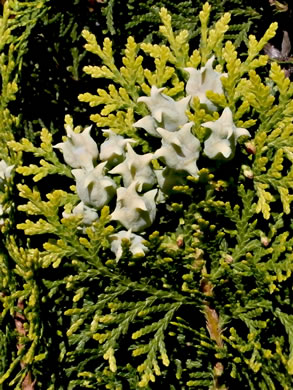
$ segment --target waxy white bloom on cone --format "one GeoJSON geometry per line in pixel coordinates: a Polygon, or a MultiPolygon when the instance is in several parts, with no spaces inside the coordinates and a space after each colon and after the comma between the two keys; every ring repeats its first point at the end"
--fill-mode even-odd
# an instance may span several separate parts
{"type": "Polygon", "coordinates": [[[186,111],[191,97],[188,96],[178,101],[176,101],[170,97],[162,93],[165,88],[157,88],[156,86],[152,86],[151,91],[151,97],[143,96],[138,98],[138,102],[144,102],[150,110],[151,114],[152,115],[146,116],[135,123],[133,127],[139,127],[144,129],[152,135],[158,137],[160,136],[156,130],[158,126],[162,127],[167,130],[172,132],[178,130],[178,128],[188,121],[185,111],[186,111]]]}
{"type": "MultiPolygon", "coordinates": [[[[1,217],[4,215],[4,210],[2,205],[0,203],[0,226],[2,226],[5,222],[4,218],[1,217]]],[[[6,210],[7,212],[10,210],[6,210]]]]}
{"type": "Polygon", "coordinates": [[[214,60],[214,56],[207,61],[206,65],[199,70],[189,67],[183,69],[188,72],[190,76],[187,82],[186,87],[186,93],[194,97],[198,97],[201,104],[206,104],[208,109],[213,111],[217,109],[215,105],[206,97],[206,91],[212,91],[219,94],[223,94],[223,89],[221,80],[220,80],[222,76],[226,76],[226,74],[222,74],[214,70],[212,66],[214,60]]]}
{"type": "Polygon", "coordinates": [[[65,212],[62,213],[63,218],[68,218],[72,216],[82,215],[83,219],[82,218],[82,223],[85,225],[90,225],[95,221],[97,221],[99,217],[98,214],[95,209],[92,208],[87,206],[81,201],[76,207],[74,207],[71,214],[69,214],[65,212]]]}
{"type": "Polygon", "coordinates": [[[101,209],[105,205],[112,199],[115,194],[116,190],[116,184],[111,178],[104,175],[104,170],[106,162],[101,163],[89,172],[83,169],[76,169],[72,170],[72,174],[73,174],[76,180],[76,187],[77,193],[79,197],[86,205],[94,207],[97,209],[101,209]]]}
{"type": "Polygon", "coordinates": [[[94,162],[98,157],[98,148],[96,143],[90,135],[91,126],[84,129],[83,133],[75,133],[70,125],[66,125],[65,127],[67,135],[67,140],[54,146],[62,151],[64,159],[67,164],[73,168],[83,168],[87,170],[91,170],[94,166],[94,162]]]}
{"type": "Polygon", "coordinates": [[[130,229],[134,232],[142,231],[148,227],[152,224],[155,218],[156,214],[156,209],[155,198],[157,193],[156,189],[149,191],[140,196],[136,191],[137,183],[133,182],[128,188],[121,187],[117,189],[117,200],[116,207],[114,211],[111,215],[111,219],[119,221],[126,229],[130,229]]]}
{"type": "Polygon", "coordinates": [[[14,165],[8,166],[8,164],[3,160],[1,160],[0,163],[0,186],[4,181],[5,180],[11,176],[11,172],[14,167],[14,165]]]}
{"type": "Polygon", "coordinates": [[[129,249],[132,254],[134,255],[139,254],[144,255],[148,250],[148,248],[142,243],[145,239],[139,235],[132,233],[131,230],[126,231],[124,230],[117,233],[110,235],[109,238],[111,242],[111,250],[116,256],[116,261],[118,261],[121,257],[123,252],[122,247],[122,241],[123,239],[127,239],[130,241],[130,245],[129,249]]]}
{"type": "Polygon", "coordinates": [[[103,130],[104,133],[108,134],[108,138],[101,144],[100,149],[100,155],[99,157],[101,161],[107,161],[108,165],[112,166],[121,163],[125,155],[125,151],[126,145],[131,143],[135,143],[135,141],[129,138],[123,138],[122,136],[118,135],[111,130],[103,130]]]}
{"type": "Polygon", "coordinates": [[[200,144],[199,140],[190,132],[194,122],[188,122],[179,130],[172,133],[162,128],[156,129],[162,138],[162,147],[155,152],[154,156],[160,159],[170,168],[177,171],[185,171],[194,177],[198,177],[197,159],[199,158],[200,144]]]}
{"type": "Polygon", "coordinates": [[[219,119],[213,122],[212,121],[208,122],[202,124],[202,126],[207,128],[211,130],[211,134],[204,143],[204,152],[209,158],[214,159],[229,159],[234,156],[236,144],[239,137],[244,135],[250,137],[250,134],[247,129],[241,128],[236,127],[233,121],[233,117],[232,112],[228,106],[223,111],[223,112],[219,119]]]}
{"type": "Polygon", "coordinates": [[[166,167],[166,168],[154,171],[157,178],[158,183],[159,187],[163,192],[164,193],[169,194],[172,190],[174,186],[178,186],[183,185],[187,182],[186,181],[185,177],[181,175],[176,171],[173,169],[168,168],[170,167],[166,167]]]}
{"type": "Polygon", "coordinates": [[[148,132],[151,135],[158,138],[160,137],[156,130],[156,129],[158,126],[157,122],[156,121],[151,115],[147,115],[133,124],[134,127],[138,128],[142,128],[148,132]]]}
{"type": "Polygon", "coordinates": [[[120,174],[122,177],[124,186],[127,187],[134,181],[136,181],[138,190],[141,191],[142,189],[146,190],[151,188],[156,182],[156,178],[151,167],[150,168],[150,163],[153,158],[153,154],[149,153],[142,155],[137,154],[132,148],[130,144],[127,144],[127,151],[125,160],[114,168],[108,173],[115,174],[120,174]]]}

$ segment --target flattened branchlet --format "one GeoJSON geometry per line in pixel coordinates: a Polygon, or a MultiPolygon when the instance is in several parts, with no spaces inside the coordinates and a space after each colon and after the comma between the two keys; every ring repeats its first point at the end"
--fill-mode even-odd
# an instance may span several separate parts
{"type": "MultiPolygon", "coordinates": [[[[60,142],[60,136],[42,128],[40,146],[24,138],[20,141],[8,140],[9,151],[19,159],[4,158],[0,163],[0,178],[4,183],[0,198],[2,204],[15,177],[23,181],[16,183],[19,197],[17,229],[22,230],[25,244],[19,244],[11,235],[6,237],[6,250],[16,264],[17,275],[26,278],[26,287],[14,297],[24,299],[27,328],[21,358],[38,381],[47,358],[52,356],[51,344],[42,343],[42,335],[48,326],[29,314],[44,310],[44,301],[51,311],[59,342],[53,348],[64,367],[62,374],[68,388],[151,388],[165,385],[180,388],[224,389],[240,387],[251,388],[290,389],[292,385],[292,317],[291,313],[293,260],[292,255],[293,237],[289,228],[291,222],[293,142],[293,86],[278,64],[269,62],[262,50],[275,33],[277,25],[273,23],[261,39],[250,36],[247,42],[247,53],[238,53],[234,44],[225,38],[230,17],[227,13],[209,29],[210,6],[206,3],[200,13],[201,39],[199,47],[192,51],[188,30],[173,33],[171,16],[164,7],[160,11],[164,44],[136,43],[133,37],[128,38],[122,61],[115,61],[111,40],[107,37],[101,46],[90,31],[83,31],[87,50],[98,56],[98,65],[85,66],[84,73],[109,84],[103,89],[98,87],[96,94],[85,92],[79,96],[81,106],[87,103],[97,111],[88,118],[94,125],[83,128],[73,126],[74,113],[65,117],[66,137],[60,142]],[[46,194],[43,189],[53,181],[56,188],[46,194]],[[20,155],[34,156],[31,164],[20,155]]],[[[1,383],[15,374],[7,367],[1,383]]],[[[2,302],[8,305],[8,297],[0,295],[2,302]]],[[[3,214],[3,223],[7,228],[7,215],[3,214]]]]}

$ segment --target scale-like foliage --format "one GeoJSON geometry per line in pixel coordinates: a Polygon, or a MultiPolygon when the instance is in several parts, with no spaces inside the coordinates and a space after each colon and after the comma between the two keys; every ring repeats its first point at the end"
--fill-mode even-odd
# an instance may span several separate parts
{"type": "Polygon", "coordinates": [[[25,138],[17,142],[12,138],[5,140],[12,156],[24,155],[22,161],[13,160],[18,193],[17,222],[18,236],[10,229],[5,236],[6,253],[1,256],[1,341],[1,350],[5,356],[1,361],[1,385],[19,388],[27,381],[53,390],[62,388],[153,389],[167,384],[172,389],[194,388],[209,389],[241,388],[246,389],[290,389],[292,385],[292,253],[293,237],[289,228],[292,199],[291,189],[293,136],[292,85],[278,64],[268,64],[268,57],[260,54],[266,43],[274,36],[277,26],[272,24],[262,38],[249,37],[246,56],[240,56],[232,42],[225,39],[230,17],[225,13],[210,29],[208,24],[211,8],[206,2],[198,16],[201,23],[201,40],[197,49],[186,30],[174,31],[170,14],[164,7],[159,12],[164,44],[138,43],[129,36],[121,62],[114,58],[111,39],[105,38],[102,46],[91,32],[84,30],[85,47],[97,60],[97,65],[85,65],[84,72],[95,80],[102,79],[106,87],[81,94],[78,99],[96,110],[89,118],[95,125],[90,129],[74,128],[72,119],[68,115],[65,120],[66,138],[42,129],[40,145],[25,138]],[[193,71],[202,74],[192,97],[188,97],[193,71]],[[218,86],[211,91],[204,74],[208,72],[218,86]],[[110,143],[116,152],[106,154],[110,143]],[[15,327],[13,341],[4,335],[11,335],[15,327]],[[222,135],[227,126],[231,135],[222,135]]]}
{"type": "MultiPolygon", "coordinates": [[[[160,0],[155,2],[151,0],[142,1],[130,0],[123,2],[119,0],[108,0],[103,3],[102,12],[106,19],[106,31],[114,37],[117,36],[124,37],[128,35],[135,35],[141,40],[151,41],[157,39],[158,35],[157,33],[160,22],[159,11],[162,7],[166,7],[172,16],[173,20],[173,31],[188,30],[191,38],[197,38],[200,34],[199,16],[202,6],[202,2],[197,0],[187,0],[174,2],[171,0],[160,0]]],[[[235,40],[237,46],[242,42],[247,40],[249,34],[255,33],[255,29],[264,15],[273,13],[267,1],[259,1],[257,4],[249,0],[242,1],[238,0],[229,0],[224,2],[219,0],[212,0],[210,3],[216,20],[226,12],[230,12],[233,16],[233,20],[229,28],[228,38],[235,40]]],[[[116,44],[120,46],[118,41],[116,44]]]]}

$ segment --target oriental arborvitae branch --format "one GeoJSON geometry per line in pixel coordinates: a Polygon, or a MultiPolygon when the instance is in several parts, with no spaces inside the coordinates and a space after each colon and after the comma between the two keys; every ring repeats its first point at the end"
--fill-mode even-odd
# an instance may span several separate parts
{"type": "MultiPolygon", "coordinates": [[[[216,342],[218,348],[223,348],[224,344],[221,335],[221,329],[220,324],[219,317],[215,309],[210,307],[210,303],[208,301],[204,301],[204,314],[205,316],[207,329],[212,340],[216,342]]],[[[214,377],[213,384],[210,390],[229,390],[225,385],[221,385],[220,381],[220,377],[222,376],[224,370],[224,366],[221,362],[217,362],[214,367],[213,371],[214,377]]],[[[207,272],[205,265],[202,270],[201,290],[207,297],[211,297],[213,294],[213,286],[211,282],[207,280],[205,276],[207,272]]]]}

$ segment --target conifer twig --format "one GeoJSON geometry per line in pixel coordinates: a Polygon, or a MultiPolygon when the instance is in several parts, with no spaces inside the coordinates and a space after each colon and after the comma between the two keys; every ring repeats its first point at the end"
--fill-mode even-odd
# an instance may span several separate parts
{"type": "MultiPolygon", "coordinates": [[[[19,300],[17,304],[17,306],[20,310],[21,311],[15,313],[14,318],[15,327],[19,337],[26,336],[27,332],[24,327],[24,323],[26,322],[26,318],[25,317],[22,313],[24,308],[24,304],[23,301],[19,300]]],[[[23,381],[21,386],[22,390],[34,390],[35,388],[35,379],[33,382],[32,377],[32,376],[30,372],[28,372],[23,381]]],[[[23,348],[23,345],[20,343],[17,344],[17,349],[19,350],[23,348]]],[[[21,365],[21,369],[25,369],[26,364],[22,361],[20,364],[21,365]]]]}
{"type": "MultiPolygon", "coordinates": [[[[210,336],[212,340],[214,340],[219,348],[223,348],[224,346],[223,341],[221,335],[221,328],[219,322],[219,317],[215,309],[211,308],[206,300],[204,303],[204,312],[206,320],[206,325],[210,336]]],[[[219,379],[223,373],[224,367],[221,362],[217,362],[214,367],[213,374],[214,372],[214,379],[213,384],[210,390],[228,390],[227,387],[220,384],[219,379]]],[[[213,287],[212,283],[203,276],[201,283],[201,287],[202,291],[205,295],[209,297],[213,295],[213,287]]],[[[207,273],[205,265],[202,270],[203,275],[207,273]]]]}

